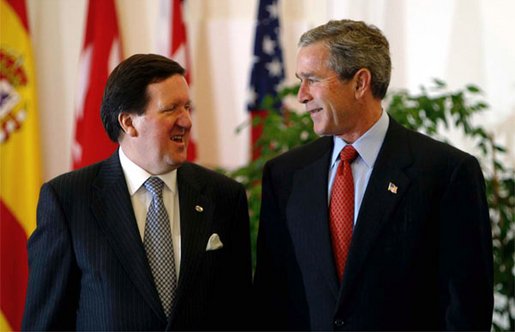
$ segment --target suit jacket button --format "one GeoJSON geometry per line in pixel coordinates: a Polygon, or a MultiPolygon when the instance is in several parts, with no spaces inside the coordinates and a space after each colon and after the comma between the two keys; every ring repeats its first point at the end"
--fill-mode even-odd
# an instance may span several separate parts
{"type": "Polygon", "coordinates": [[[334,325],[338,327],[340,327],[344,325],[345,323],[344,321],[340,319],[337,319],[334,321],[334,325]]]}

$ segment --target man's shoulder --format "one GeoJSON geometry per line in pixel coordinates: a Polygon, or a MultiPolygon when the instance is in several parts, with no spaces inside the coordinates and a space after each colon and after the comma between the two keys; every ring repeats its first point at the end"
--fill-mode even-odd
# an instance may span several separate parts
{"type": "Polygon", "coordinates": [[[181,166],[178,170],[179,182],[181,178],[183,178],[195,182],[202,186],[207,185],[224,185],[224,187],[232,188],[241,187],[242,185],[235,180],[221,173],[198,164],[187,162],[181,166]]]}
{"type": "Polygon", "coordinates": [[[266,162],[269,166],[302,167],[318,159],[331,152],[333,145],[333,137],[322,137],[314,141],[294,148],[266,162]]]}
{"type": "Polygon", "coordinates": [[[449,181],[451,177],[457,174],[472,174],[479,179],[482,171],[479,161],[475,156],[459,149],[446,142],[435,139],[426,135],[401,126],[397,123],[387,134],[374,168],[384,170],[383,166],[397,168],[397,167],[406,168],[406,172],[412,176],[419,176],[426,179],[440,179],[443,181],[449,181]]]}
{"type": "Polygon", "coordinates": [[[408,142],[412,147],[412,151],[417,155],[422,156],[430,160],[435,160],[442,159],[447,162],[458,161],[473,157],[472,155],[451,144],[453,143],[437,139],[415,131],[409,131],[408,142]]]}
{"type": "Polygon", "coordinates": [[[92,177],[97,174],[103,162],[92,164],[76,170],[69,171],[65,173],[58,175],[47,182],[54,184],[72,183],[81,182],[86,182],[90,181],[92,177]]]}
{"type": "Polygon", "coordinates": [[[408,146],[411,153],[417,157],[430,162],[441,159],[447,162],[454,160],[462,160],[473,156],[466,152],[452,145],[452,142],[446,142],[429,136],[425,134],[407,128],[391,120],[391,127],[388,133],[385,142],[387,141],[397,149],[403,146],[408,146]]]}

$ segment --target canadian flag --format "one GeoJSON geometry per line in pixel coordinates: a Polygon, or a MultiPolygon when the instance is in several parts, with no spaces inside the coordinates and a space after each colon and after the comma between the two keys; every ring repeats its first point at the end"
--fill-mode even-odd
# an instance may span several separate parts
{"type": "MultiPolygon", "coordinates": [[[[190,87],[190,91],[193,91],[191,77],[191,65],[186,29],[183,19],[182,10],[182,0],[160,0],[159,7],[159,13],[156,43],[156,48],[158,53],[174,60],[186,68],[186,79],[190,87]]],[[[194,161],[197,157],[196,146],[194,138],[194,133],[192,130],[188,147],[188,161],[194,161]]]]}
{"type": "Polygon", "coordinates": [[[74,169],[80,168],[106,158],[114,152],[118,145],[110,140],[104,130],[100,116],[100,108],[104,89],[109,74],[121,60],[121,46],[115,5],[114,0],[89,0],[87,23],[84,45],[80,58],[79,77],[79,85],[76,98],[75,137],[72,148],[73,165],[74,169]]]}

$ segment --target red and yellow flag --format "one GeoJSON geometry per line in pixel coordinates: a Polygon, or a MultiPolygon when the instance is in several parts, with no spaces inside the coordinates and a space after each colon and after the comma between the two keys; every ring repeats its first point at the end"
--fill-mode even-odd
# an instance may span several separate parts
{"type": "Polygon", "coordinates": [[[34,69],[25,0],[0,0],[0,168],[0,296],[1,300],[0,331],[20,330],[24,306],[28,273],[26,242],[36,223],[36,208],[41,179],[39,140],[39,128],[36,99],[34,69]]]}

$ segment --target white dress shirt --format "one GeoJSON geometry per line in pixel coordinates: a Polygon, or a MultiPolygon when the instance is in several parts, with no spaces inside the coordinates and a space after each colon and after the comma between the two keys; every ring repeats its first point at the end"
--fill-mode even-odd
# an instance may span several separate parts
{"type": "MultiPolygon", "coordinates": [[[[147,212],[151,202],[152,195],[143,185],[146,180],[152,175],[137,165],[126,156],[120,146],[119,151],[120,161],[128,188],[138,228],[142,242],[144,238],[144,232],[147,212]]],[[[177,169],[168,173],[157,176],[164,182],[163,193],[163,201],[169,217],[173,244],[175,263],[175,270],[178,278],[179,274],[181,255],[180,215],[179,202],[179,195],[177,185],[177,169]]]]}
{"type": "MultiPolygon", "coordinates": [[[[351,165],[354,182],[355,202],[354,225],[356,225],[362,200],[371,174],[380,149],[383,143],[389,124],[389,118],[386,112],[383,110],[380,118],[370,129],[351,145],[355,148],[359,155],[351,165]]],[[[330,202],[331,191],[337,169],[340,162],[339,155],[341,151],[347,144],[344,140],[338,137],[333,137],[334,143],[332,157],[330,165],[328,187],[328,202],[330,202]]]]}

